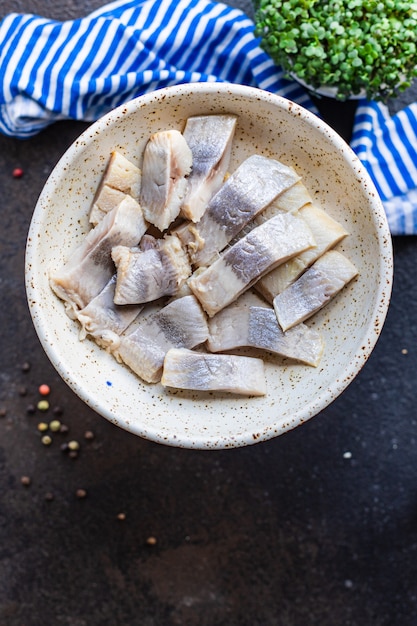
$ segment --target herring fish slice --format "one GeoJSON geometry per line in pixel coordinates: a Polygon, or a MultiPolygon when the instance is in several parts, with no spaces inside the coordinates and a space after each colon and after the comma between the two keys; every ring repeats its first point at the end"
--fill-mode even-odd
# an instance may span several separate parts
{"type": "Polygon", "coordinates": [[[89,220],[91,224],[95,225],[111,210],[122,200],[124,194],[128,194],[138,201],[139,199],[141,183],[141,170],[133,163],[122,154],[115,149],[111,154],[105,170],[93,200],[90,212],[89,220]]]}
{"type": "MultiPolygon", "coordinates": [[[[268,211],[264,214],[271,218],[274,210],[281,210],[294,213],[307,204],[312,203],[313,201],[309,192],[303,182],[300,179],[295,185],[286,190],[275,199],[271,205],[272,213],[268,216],[268,211]]],[[[263,212],[256,219],[263,217],[263,212]]]]}
{"type": "Polygon", "coordinates": [[[162,232],[178,217],[188,187],[187,175],[191,172],[192,162],[192,154],[184,137],[178,130],[173,129],[154,133],[150,138],[145,148],[142,167],[142,184],[140,200],[146,219],[162,232]]]}
{"type": "Polygon", "coordinates": [[[260,212],[249,222],[245,226],[237,235],[235,239],[231,241],[231,246],[237,240],[243,237],[256,227],[280,213],[292,213],[296,215],[305,205],[312,202],[311,197],[309,193],[301,180],[299,180],[294,185],[287,189],[273,200],[265,209],[260,212]]]}
{"type": "Polygon", "coordinates": [[[315,367],[319,364],[324,348],[323,341],[320,333],[304,324],[300,324],[284,333],[278,323],[276,315],[273,309],[269,307],[249,306],[235,306],[231,305],[209,320],[209,337],[207,341],[207,346],[210,352],[221,352],[241,347],[251,347],[263,350],[301,362],[315,367]]]}
{"type": "Polygon", "coordinates": [[[212,265],[190,278],[189,287],[199,300],[205,311],[211,317],[232,302],[264,274],[280,263],[315,244],[311,233],[304,221],[288,213],[283,213],[277,215],[253,230],[225,251],[212,265]]]}
{"type": "Polygon", "coordinates": [[[120,340],[120,336],[129,326],[139,314],[143,308],[143,305],[119,306],[114,303],[114,296],[116,281],[116,275],[113,275],[111,279],[100,293],[83,309],[76,313],[76,317],[80,323],[81,327],[79,336],[80,340],[84,340],[87,336],[91,336],[99,346],[103,347],[111,351],[119,345],[120,340]]]}
{"type": "Polygon", "coordinates": [[[343,226],[329,215],[326,211],[315,205],[309,203],[304,206],[298,211],[297,215],[303,219],[311,230],[316,243],[315,247],[305,251],[284,263],[267,274],[256,283],[255,288],[268,302],[272,304],[273,298],[280,293],[299,278],[303,272],[317,260],[320,256],[333,247],[348,235],[348,233],[343,226]]]}
{"type": "Polygon", "coordinates": [[[202,391],[222,391],[240,395],[261,396],[266,395],[266,384],[264,364],[263,360],[259,358],[234,355],[226,355],[208,354],[185,349],[170,349],[165,357],[161,384],[166,387],[202,391]]]}
{"type": "Polygon", "coordinates": [[[273,305],[281,328],[285,331],[307,319],[329,302],[334,296],[358,274],[357,268],[342,254],[335,250],[330,250],[323,255],[295,282],[274,298],[273,305]]]}
{"type": "Polygon", "coordinates": [[[193,116],[187,119],[183,134],[192,153],[192,169],[188,181],[188,190],[181,208],[181,216],[196,223],[200,220],[211,198],[219,190],[229,167],[233,139],[237,121],[237,116],[229,114],[214,115],[193,116]]]}
{"type": "Polygon", "coordinates": [[[72,254],[63,267],[56,271],[51,271],[49,279],[50,285],[55,294],[64,301],[68,315],[73,318],[77,310],[85,307],[93,298],[99,294],[114,274],[115,270],[111,255],[112,247],[120,244],[130,246],[136,245],[144,234],[147,228],[140,205],[131,197],[126,195],[122,202],[105,216],[96,227],[90,230],[80,245],[72,254]]]}
{"type": "Polygon", "coordinates": [[[112,251],[112,257],[117,269],[117,279],[114,300],[116,304],[121,305],[137,304],[150,302],[164,296],[175,296],[183,284],[191,274],[191,266],[187,254],[183,249],[179,240],[175,235],[168,235],[164,238],[156,241],[154,247],[148,247],[144,250],[122,246],[115,246],[112,251]]]}
{"type": "Polygon", "coordinates": [[[200,221],[196,224],[188,224],[178,227],[176,231],[183,244],[187,249],[193,264],[198,267],[209,265],[236,235],[243,229],[245,225],[267,206],[281,193],[296,183],[300,178],[293,169],[273,159],[255,154],[245,160],[226,181],[216,194],[211,199],[207,208],[200,221]]]}
{"type": "Polygon", "coordinates": [[[171,348],[178,347],[192,348],[205,342],[208,335],[208,330],[206,317],[195,297],[191,295],[173,301],[144,319],[141,324],[141,315],[134,323],[136,327],[133,331],[122,335],[119,346],[113,353],[117,360],[124,363],[146,382],[153,383],[158,382],[161,377],[163,364],[166,352],[171,348]]]}

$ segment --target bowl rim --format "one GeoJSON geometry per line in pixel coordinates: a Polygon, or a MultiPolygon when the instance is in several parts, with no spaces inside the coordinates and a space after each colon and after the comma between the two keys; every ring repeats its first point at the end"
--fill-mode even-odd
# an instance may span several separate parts
{"type": "Polygon", "coordinates": [[[226,83],[208,82],[204,83],[186,83],[167,87],[141,95],[117,107],[95,121],[77,137],[60,158],[51,172],[37,200],[28,231],[25,255],[25,288],[30,312],[35,329],[42,346],[53,366],[75,394],[96,412],[118,426],[145,439],[176,447],[200,449],[220,449],[240,447],[271,439],[297,427],[317,415],[337,398],[349,385],[369,358],[381,333],[389,307],[393,280],[393,255],[391,235],[383,206],[372,180],[366,169],[352,149],[338,133],[314,113],[285,97],[254,87],[226,83]],[[262,100],[286,110],[326,134],[327,138],[344,156],[351,164],[355,171],[366,183],[370,203],[378,224],[377,240],[380,253],[377,264],[379,275],[385,279],[380,281],[375,296],[377,304],[363,332],[366,341],[333,382],[320,392],[316,398],[309,402],[278,430],[274,420],[254,441],[252,429],[240,433],[236,437],[214,436],[175,436],[168,438],[157,428],[144,430],[138,425],[130,423],[121,416],[117,418],[104,406],[99,405],[91,399],[77,379],[68,375],[68,369],[62,361],[56,345],[50,341],[46,341],[48,319],[38,297],[34,271],[39,230],[41,224],[40,213],[43,199],[53,187],[54,181],[81,149],[93,142],[102,129],[110,126],[122,113],[129,115],[144,105],[157,102],[167,96],[186,95],[191,90],[207,94],[228,92],[237,97],[262,100]]]}

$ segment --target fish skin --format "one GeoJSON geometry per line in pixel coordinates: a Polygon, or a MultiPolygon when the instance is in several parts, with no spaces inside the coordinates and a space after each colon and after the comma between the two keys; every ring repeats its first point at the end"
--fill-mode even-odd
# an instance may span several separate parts
{"type": "Polygon", "coordinates": [[[117,279],[114,300],[116,304],[121,305],[143,304],[163,297],[176,295],[183,284],[191,274],[191,266],[187,254],[183,249],[179,240],[175,235],[167,235],[162,239],[154,240],[154,245],[146,244],[144,250],[136,248],[131,249],[123,246],[115,246],[112,251],[112,257],[117,269],[117,279]]]}
{"type": "Polygon", "coordinates": [[[308,248],[315,245],[314,239],[304,221],[288,213],[281,213],[254,229],[228,249],[211,265],[196,275],[191,277],[188,282],[190,288],[199,300],[207,314],[211,317],[235,300],[264,274],[287,259],[308,248]]]}
{"type": "Polygon", "coordinates": [[[133,163],[117,150],[112,151],[101,180],[95,194],[90,211],[89,220],[92,225],[97,225],[102,218],[122,200],[121,194],[127,194],[139,202],[141,183],[141,170],[133,163]]]}
{"type": "Polygon", "coordinates": [[[235,355],[224,355],[210,354],[184,349],[170,349],[165,356],[161,384],[166,387],[176,388],[199,391],[222,391],[239,395],[262,396],[266,394],[266,383],[264,362],[260,358],[235,355]]]}
{"type": "Polygon", "coordinates": [[[171,348],[178,347],[193,348],[205,342],[208,336],[207,319],[197,300],[192,294],[171,302],[142,320],[141,315],[134,321],[134,328],[121,336],[119,345],[113,353],[117,360],[124,363],[143,380],[149,383],[157,383],[161,378],[163,364],[166,352],[171,348]]]}
{"type": "Polygon", "coordinates": [[[342,241],[349,234],[344,227],[319,206],[308,203],[301,208],[294,214],[300,217],[306,222],[312,233],[316,243],[315,247],[308,249],[284,263],[265,275],[256,283],[255,288],[268,302],[272,304],[274,297],[285,289],[299,278],[306,268],[310,267],[319,257],[342,241]]]}
{"type": "Polygon", "coordinates": [[[239,307],[239,300],[232,305],[224,309],[208,321],[209,329],[209,337],[206,343],[210,352],[221,352],[242,347],[252,347],[295,360],[311,366],[317,367],[323,354],[324,344],[320,333],[304,324],[300,324],[284,333],[279,326],[274,309],[268,306],[248,306],[244,303],[239,307]]]}
{"type": "Polygon", "coordinates": [[[294,185],[300,178],[293,169],[273,159],[256,154],[249,157],[241,163],[212,198],[200,221],[195,224],[186,224],[179,227],[176,232],[187,249],[194,266],[198,267],[210,265],[217,256],[257,213],[263,210],[280,194],[286,189],[294,185]]]}
{"type": "Polygon", "coordinates": [[[145,218],[162,232],[167,229],[178,216],[188,188],[188,182],[187,177],[191,170],[192,164],[192,154],[184,137],[178,130],[174,129],[155,133],[150,137],[144,151],[142,170],[142,183],[140,197],[140,202],[144,211],[145,218]]]}
{"type": "Polygon", "coordinates": [[[117,245],[124,245],[131,246],[136,245],[144,234],[148,225],[144,219],[141,207],[131,196],[126,195],[122,202],[105,216],[96,227],[90,230],[82,242],[72,253],[65,263],[60,269],[50,272],[49,283],[52,289],[58,297],[64,301],[67,314],[73,319],[78,309],[84,308],[92,299],[98,295],[112,277],[115,270],[111,255],[112,248],[117,245]]]}
{"type": "Polygon", "coordinates": [[[230,114],[194,116],[187,119],[183,134],[192,153],[192,169],[188,179],[188,190],[180,211],[181,216],[196,223],[200,220],[211,198],[219,189],[223,183],[229,166],[233,139],[237,122],[237,116],[230,114]]]}
{"type": "Polygon", "coordinates": [[[347,257],[335,250],[330,250],[324,254],[292,284],[274,298],[273,305],[281,328],[285,331],[306,320],[328,303],[345,286],[358,275],[358,270],[347,257]]]}

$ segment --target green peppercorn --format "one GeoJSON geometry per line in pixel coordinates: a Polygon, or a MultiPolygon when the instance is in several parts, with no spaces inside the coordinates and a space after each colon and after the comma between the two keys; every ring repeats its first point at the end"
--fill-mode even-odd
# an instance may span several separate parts
{"type": "Polygon", "coordinates": [[[40,400],[37,404],[37,406],[38,410],[43,411],[43,412],[48,410],[49,408],[49,402],[46,400],[40,400]]]}
{"type": "Polygon", "coordinates": [[[60,431],[61,427],[61,422],[58,420],[54,420],[49,423],[49,428],[52,432],[56,432],[60,431]]]}

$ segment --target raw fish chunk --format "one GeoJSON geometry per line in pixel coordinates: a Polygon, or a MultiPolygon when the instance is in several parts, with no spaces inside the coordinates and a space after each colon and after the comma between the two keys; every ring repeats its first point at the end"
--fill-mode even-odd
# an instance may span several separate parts
{"type": "Polygon", "coordinates": [[[119,306],[114,303],[114,297],[116,281],[116,275],[114,275],[100,293],[83,309],[76,313],[76,317],[81,325],[81,329],[79,337],[81,341],[90,335],[99,346],[103,347],[111,351],[117,347],[120,341],[119,337],[128,327],[142,310],[144,305],[119,306]]]}
{"type": "Polygon", "coordinates": [[[346,257],[336,250],[330,250],[322,256],[295,282],[274,298],[273,305],[281,328],[285,331],[307,319],[326,304],[347,284],[358,274],[358,270],[346,257]]]}
{"type": "Polygon", "coordinates": [[[73,318],[78,309],[82,309],[96,296],[102,291],[115,272],[115,268],[111,256],[111,251],[114,245],[123,245],[132,246],[137,244],[147,229],[147,224],[144,219],[141,207],[132,197],[126,195],[121,203],[104,217],[95,228],[91,229],[81,244],[73,253],[62,268],[50,274],[50,286],[59,298],[65,302],[68,315],[73,318]]]}
{"type": "Polygon", "coordinates": [[[164,231],[178,216],[188,188],[187,175],[191,172],[192,162],[192,154],[183,135],[178,130],[168,130],[155,133],[151,136],[145,148],[142,169],[142,186],[140,198],[140,202],[143,208],[145,217],[149,222],[157,227],[160,231],[164,231]]]}
{"type": "Polygon", "coordinates": [[[224,181],[229,165],[232,145],[237,119],[235,115],[226,115],[215,115],[195,116],[188,118],[183,134],[192,153],[192,169],[188,181],[189,185],[187,194],[181,208],[181,215],[187,219],[198,222],[203,214],[211,198],[219,189],[224,181]]]}
{"type": "Polygon", "coordinates": [[[164,358],[166,353],[170,348],[177,347],[192,348],[205,342],[208,335],[207,319],[204,313],[195,297],[191,295],[173,301],[141,321],[141,316],[134,322],[135,326],[134,330],[122,336],[118,347],[114,354],[117,360],[124,363],[146,382],[153,383],[158,382],[161,377],[164,358]]]}
{"type": "Polygon", "coordinates": [[[278,323],[276,315],[272,308],[263,306],[253,306],[239,305],[239,298],[235,303],[227,307],[209,320],[209,337],[207,341],[207,346],[210,352],[220,352],[242,347],[253,347],[296,360],[312,366],[317,366],[320,361],[324,347],[322,338],[319,332],[303,324],[298,325],[284,333],[278,323]]]}
{"type": "Polygon", "coordinates": [[[305,251],[284,263],[267,274],[258,281],[255,286],[256,290],[262,294],[268,302],[272,304],[273,298],[280,293],[301,276],[301,274],[323,254],[342,240],[348,234],[344,227],[319,207],[311,204],[307,204],[300,209],[296,214],[304,220],[310,229],[312,233],[316,243],[315,247],[305,251]]]}
{"type": "Polygon", "coordinates": [[[200,273],[192,276],[189,281],[190,288],[199,300],[207,314],[211,317],[232,302],[264,274],[280,263],[315,244],[313,237],[305,222],[289,213],[283,213],[276,216],[254,229],[228,249],[211,265],[200,273]]]}
{"type": "Polygon", "coordinates": [[[176,232],[187,249],[193,264],[198,267],[209,265],[227,245],[245,226],[258,213],[264,209],[282,192],[295,184],[300,179],[293,169],[275,160],[259,155],[252,155],[241,164],[213,197],[201,219],[197,224],[188,224],[178,227],[176,232]]]}
{"type": "Polygon", "coordinates": [[[139,199],[141,183],[141,170],[123,155],[116,150],[112,152],[106,168],[93,200],[89,219],[91,224],[95,225],[103,218],[105,214],[111,210],[123,199],[121,194],[128,194],[138,201],[139,199]]]}
{"type": "Polygon", "coordinates": [[[161,385],[168,387],[201,391],[221,391],[243,395],[262,396],[266,394],[266,384],[264,364],[263,360],[259,358],[234,355],[226,355],[208,354],[185,349],[170,349],[165,356],[161,385]]]}
{"type": "Polygon", "coordinates": [[[96,197],[91,209],[89,219],[90,223],[95,226],[102,220],[104,216],[122,201],[127,194],[119,190],[113,188],[107,185],[103,185],[100,192],[96,197]]]}
{"type": "MultiPolygon", "coordinates": [[[[268,215],[269,207],[266,211],[266,220],[273,216],[273,210],[281,210],[294,213],[306,205],[313,202],[309,192],[303,182],[300,179],[295,185],[286,190],[275,199],[271,205],[272,213],[268,215]]],[[[261,213],[256,219],[262,219],[263,213],[261,213]]]]}
{"type": "Polygon", "coordinates": [[[121,305],[137,304],[150,302],[164,296],[175,296],[183,284],[191,274],[191,266],[187,254],[183,249],[179,240],[175,235],[167,235],[164,239],[155,240],[154,246],[145,246],[145,250],[120,246],[113,247],[112,257],[117,269],[117,280],[115,294],[115,303],[121,305]]]}

